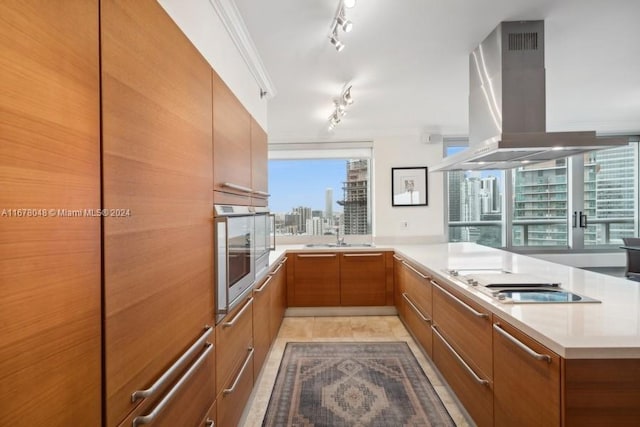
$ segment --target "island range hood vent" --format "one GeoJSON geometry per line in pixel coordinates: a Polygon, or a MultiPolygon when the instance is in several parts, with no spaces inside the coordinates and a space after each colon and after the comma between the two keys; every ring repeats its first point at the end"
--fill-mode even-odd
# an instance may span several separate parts
{"type": "Polygon", "coordinates": [[[590,151],[628,144],[625,138],[597,138],[595,131],[565,132],[546,132],[545,68],[544,63],[544,21],[525,21],[503,22],[469,55],[469,147],[462,152],[447,157],[437,164],[430,167],[431,171],[508,169],[562,158],[590,151]]]}

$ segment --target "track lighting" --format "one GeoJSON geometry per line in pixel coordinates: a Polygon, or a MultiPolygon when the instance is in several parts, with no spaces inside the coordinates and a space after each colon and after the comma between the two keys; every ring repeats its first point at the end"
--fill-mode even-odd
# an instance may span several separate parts
{"type": "Polygon", "coordinates": [[[339,52],[344,49],[345,45],[338,39],[337,32],[335,29],[330,37],[330,42],[334,45],[335,49],[339,52]]]}
{"type": "Polygon", "coordinates": [[[351,90],[352,86],[350,85],[344,89],[339,97],[334,99],[334,109],[333,113],[329,117],[329,130],[333,130],[341,121],[343,117],[347,114],[347,107],[353,103],[353,98],[351,94],[351,90]]]}
{"type": "Polygon", "coordinates": [[[345,7],[350,8],[355,5],[355,0],[348,1],[340,0],[337,10],[331,25],[331,30],[329,36],[331,42],[339,53],[344,48],[344,44],[338,38],[338,28],[341,28],[343,32],[350,32],[353,28],[353,22],[346,17],[345,11],[345,7]]]}

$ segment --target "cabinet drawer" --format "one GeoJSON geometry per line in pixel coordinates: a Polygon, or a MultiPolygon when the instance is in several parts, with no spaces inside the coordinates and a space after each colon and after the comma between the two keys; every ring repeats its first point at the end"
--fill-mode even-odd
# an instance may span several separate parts
{"type": "Polygon", "coordinates": [[[245,359],[248,349],[253,347],[253,330],[252,326],[253,310],[253,297],[250,297],[237,307],[216,326],[216,343],[217,349],[216,374],[216,394],[220,393],[224,385],[229,382],[229,378],[236,372],[237,368],[245,359]]]}
{"type": "Polygon", "coordinates": [[[560,357],[550,350],[499,318],[495,317],[493,328],[494,362],[496,369],[494,373],[495,426],[560,426],[560,357]]]}
{"type": "Polygon", "coordinates": [[[431,318],[433,311],[433,291],[429,275],[407,263],[405,260],[402,264],[404,271],[403,277],[404,283],[404,292],[407,293],[411,300],[420,310],[424,314],[428,317],[431,318]]]}
{"type": "Polygon", "coordinates": [[[214,401],[213,403],[207,412],[206,416],[205,417],[202,421],[199,427],[214,427],[218,424],[216,423],[217,405],[217,401],[214,401]]]}
{"type": "Polygon", "coordinates": [[[250,349],[244,352],[244,359],[241,365],[237,369],[233,370],[231,378],[225,383],[221,392],[217,398],[217,422],[220,427],[237,426],[253,387],[253,362],[254,350],[250,349]]]}
{"type": "Polygon", "coordinates": [[[447,382],[476,424],[480,427],[493,426],[493,400],[492,383],[485,377],[473,369],[451,345],[439,331],[437,327],[433,326],[433,360],[447,382]]]}
{"type": "Polygon", "coordinates": [[[434,306],[433,320],[440,332],[457,352],[478,372],[491,379],[493,374],[492,347],[492,313],[469,300],[447,286],[432,280],[434,296],[433,308],[434,306]]]}
{"type": "Polygon", "coordinates": [[[194,357],[166,392],[154,398],[145,399],[119,426],[124,427],[136,427],[141,425],[155,427],[198,426],[206,415],[215,399],[215,353],[213,344],[206,344],[202,351],[194,357]]]}
{"type": "Polygon", "coordinates": [[[271,329],[270,324],[273,287],[274,285],[272,276],[268,276],[256,286],[253,292],[254,301],[253,304],[253,343],[255,351],[254,360],[254,368],[255,376],[257,377],[261,369],[271,344],[271,329]]]}
{"type": "Polygon", "coordinates": [[[401,293],[401,315],[407,327],[421,346],[430,357],[432,357],[433,350],[432,343],[432,331],[431,329],[432,319],[427,315],[414,303],[406,292],[401,293]]]}

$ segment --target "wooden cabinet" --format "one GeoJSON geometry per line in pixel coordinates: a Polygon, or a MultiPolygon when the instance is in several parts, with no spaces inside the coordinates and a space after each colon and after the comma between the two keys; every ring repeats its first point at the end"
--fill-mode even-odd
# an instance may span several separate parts
{"type": "Polygon", "coordinates": [[[386,256],[385,252],[344,252],[340,254],[340,305],[345,306],[385,306],[389,300],[389,305],[392,305],[392,291],[387,294],[386,261],[386,256]]]}
{"type": "Polygon", "coordinates": [[[493,362],[495,367],[494,374],[494,425],[498,427],[505,426],[557,426],[561,425],[560,404],[560,357],[495,315],[493,327],[493,362]]]}
{"type": "Polygon", "coordinates": [[[399,293],[396,305],[398,309],[401,318],[408,329],[430,357],[432,354],[432,332],[431,328],[432,320],[432,288],[428,275],[421,271],[404,260],[397,258],[396,268],[398,269],[396,276],[400,282],[395,284],[399,289],[399,293]]]}
{"type": "Polygon", "coordinates": [[[255,352],[253,359],[254,363],[254,381],[258,376],[263,365],[271,345],[276,336],[282,321],[286,307],[286,274],[285,270],[286,258],[284,258],[273,271],[271,271],[253,291],[254,300],[253,317],[253,341],[255,352]]]}
{"type": "Polygon", "coordinates": [[[393,305],[394,296],[393,253],[389,251],[374,252],[368,251],[359,252],[351,251],[342,252],[305,252],[292,254],[287,272],[287,306],[378,306],[393,305]]]}
{"type": "MultiPolygon", "coordinates": [[[[106,426],[116,425],[139,405],[146,405],[148,399],[131,403],[132,392],[150,387],[200,336],[205,325],[213,325],[214,298],[213,294],[212,151],[212,97],[211,68],[158,3],[150,1],[102,0],[101,6],[103,167],[103,207],[107,209],[125,209],[125,215],[104,217],[104,301],[106,426]]],[[[205,411],[211,405],[202,401],[205,411]]]]}
{"type": "Polygon", "coordinates": [[[255,353],[253,358],[254,366],[254,381],[258,375],[268,352],[272,341],[271,330],[271,317],[273,294],[275,290],[272,276],[268,275],[256,287],[253,292],[254,301],[253,314],[253,344],[255,349],[255,353]]]}
{"type": "Polygon", "coordinates": [[[222,204],[230,204],[247,205],[251,203],[252,190],[251,123],[251,116],[232,92],[216,73],[212,70],[213,78],[213,159],[215,203],[222,204]]]}
{"type": "Polygon", "coordinates": [[[273,278],[273,288],[271,296],[272,300],[270,318],[270,334],[272,342],[276,338],[283,320],[287,304],[286,272],[287,270],[287,256],[280,261],[275,269],[270,273],[273,278]]]}
{"type": "Polygon", "coordinates": [[[233,426],[237,425],[254,384],[254,357],[255,353],[253,341],[253,312],[255,298],[252,296],[247,298],[231,311],[216,327],[217,331],[216,336],[217,358],[216,368],[217,416],[217,422],[219,426],[233,426]]]}
{"type": "Polygon", "coordinates": [[[288,289],[287,300],[289,306],[340,306],[340,266],[338,253],[322,252],[305,252],[291,255],[289,268],[287,270],[288,277],[287,284],[288,289]]]}
{"type": "Polygon", "coordinates": [[[456,291],[447,285],[431,280],[433,287],[433,360],[471,416],[479,426],[490,426],[493,422],[493,398],[492,387],[493,363],[492,340],[492,314],[456,291]]]}
{"type": "Polygon", "coordinates": [[[95,426],[101,423],[101,318],[100,218],[84,211],[100,208],[100,105],[98,17],[98,0],[51,1],[0,1],[1,116],[0,121],[0,388],[0,426],[71,425],[95,426]]]}
{"type": "Polygon", "coordinates": [[[199,426],[202,422],[203,418],[208,417],[212,408],[211,404],[215,399],[215,353],[213,344],[207,343],[198,354],[193,357],[181,372],[175,381],[164,394],[159,395],[152,399],[151,405],[141,405],[128,416],[121,425],[121,427],[131,427],[135,421],[152,418],[145,424],[154,427],[199,426]],[[175,392],[173,399],[166,397],[175,392]],[[161,402],[167,398],[166,407],[161,402]]]}
{"type": "Polygon", "coordinates": [[[252,205],[257,206],[268,206],[268,141],[267,134],[253,118],[251,118],[251,156],[252,196],[252,205]]]}

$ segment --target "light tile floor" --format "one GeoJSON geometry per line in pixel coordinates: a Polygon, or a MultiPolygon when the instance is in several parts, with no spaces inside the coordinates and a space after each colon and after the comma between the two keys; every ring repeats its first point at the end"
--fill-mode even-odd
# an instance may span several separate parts
{"type": "Polygon", "coordinates": [[[245,417],[244,427],[260,427],[267,407],[285,347],[287,342],[357,341],[406,341],[418,361],[451,415],[457,426],[467,426],[471,425],[461,411],[456,400],[452,396],[450,391],[435,371],[431,362],[427,360],[397,316],[361,316],[357,317],[289,317],[285,318],[260,375],[245,417]]]}

